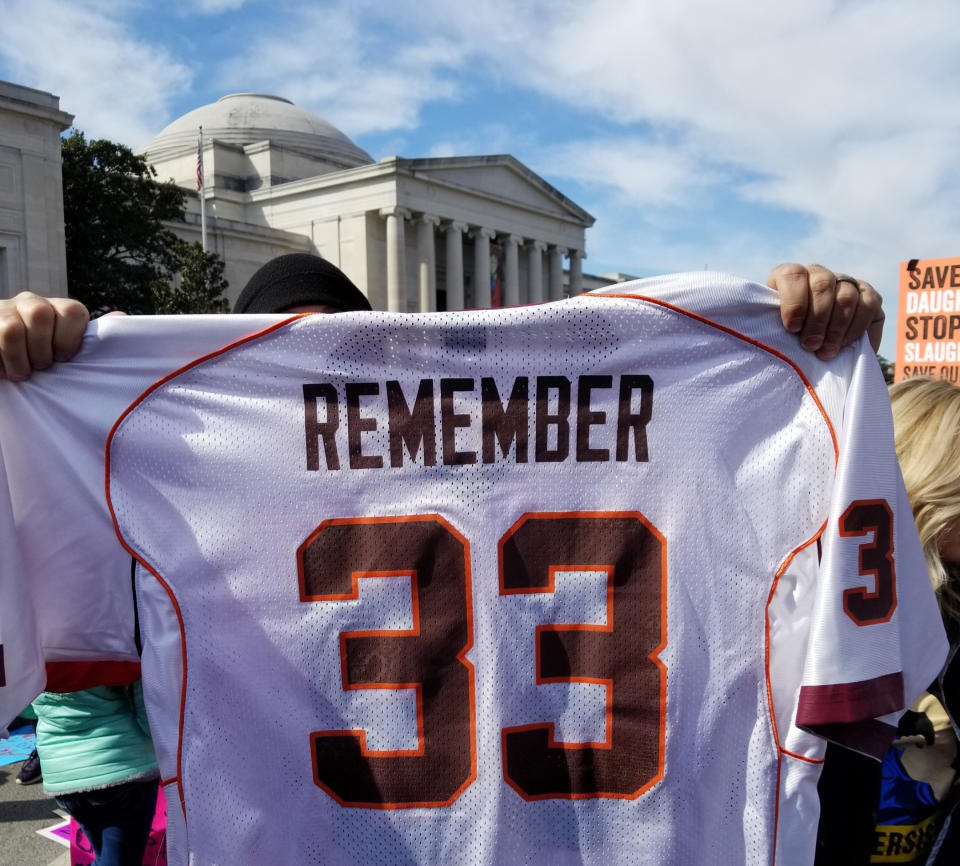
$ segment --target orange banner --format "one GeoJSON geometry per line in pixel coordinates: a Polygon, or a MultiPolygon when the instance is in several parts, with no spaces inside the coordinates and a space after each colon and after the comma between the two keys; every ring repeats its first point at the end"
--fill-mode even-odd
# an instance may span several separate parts
{"type": "Polygon", "coordinates": [[[945,379],[955,384],[960,384],[960,257],[903,261],[900,267],[899,298],[899,312],[897,326],[897,346],[895,362],[895,381],[917,376],[945,379]]]}

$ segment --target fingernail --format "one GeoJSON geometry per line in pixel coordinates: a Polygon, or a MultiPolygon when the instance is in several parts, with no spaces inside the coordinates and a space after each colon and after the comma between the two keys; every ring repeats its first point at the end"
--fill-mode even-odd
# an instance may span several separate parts
{"type": "Polygon", "coordinates": [[[838,353],[838,347],[833,344],[824,343],[818,353],[818,356],[823,360],[832,360],[838,353]]]}
{"type": "Polygon", "coordinates": [[[802,325],[802,319],[798,318],[796,319],[789,319],[785,326],[788,332],[795,333],[801,329],[802,325]]]}
{"type": "Polygon", "coordinates": [[[802,344],[803,348],[812,351],[819,349],[823,342],[823,338],[818,335],[813,335],[807,337],[802,340],[802,344]]]}

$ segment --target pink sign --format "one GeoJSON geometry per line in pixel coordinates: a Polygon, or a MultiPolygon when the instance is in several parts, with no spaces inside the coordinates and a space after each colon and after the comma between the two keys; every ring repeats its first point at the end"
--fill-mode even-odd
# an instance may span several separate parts
{"type": "MultiPolygon", "coordinates": [[[[157,805],[149,838],[142,862],[143,866],[167,866],[165,833],[166,829],[166,807],[163,789],[159,788],[157,805]]],[[[92,848],[75,820],[71,818],[69,827],[70,837],[70,860],[71,866],[87,866],[95,860],[92,848]]]]}

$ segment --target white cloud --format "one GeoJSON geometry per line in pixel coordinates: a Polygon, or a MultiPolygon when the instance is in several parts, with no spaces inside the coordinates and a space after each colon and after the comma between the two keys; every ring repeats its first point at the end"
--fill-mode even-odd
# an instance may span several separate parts
{"type": "Polygon", "coordinates": [[[171,106],[178,92],[190,84],[191,72],[166,49],[135,35],[119,20],[130,5],[124,2],[96,3],[79,0],[9,0],[0,6],[4,39],[0,40],[0,59],[14,81],[59,95],[63,108],[75,115],[75,124],[91,137],[108,137],[135,147],[147,141],[168,122],[171,106]]]}
{"type": "Polygon", "coordinates": [[[354,5],[318,7],[311,5],[285,11],[283,27],[261,34],[251,48],[220,67],[219,78],[225,89],[236,90],[238,82],[247,81],[256,89],[284,95],[300,106],[316,111],[353,137],[364,133],[408,129],[416,125],[424,103],[454,99],[457,89],[444,77],[443,68],[461,61],[462,53],[450,40],[425,35],[420,41],[409,43],[376,35],[354,5]]]}
{"type": "Polygon", "coordinates": [[[508,153],[513,155],[532,150],[537,150],[540,146],[536,136],[521,129],[502,123],[488,123],[473,125],[468,129],[457,129],[445,130],[443,137],[435,139],[424,152],[415,155],[430,157],[466,156],[508,153]]]}
{"type": "Polygon", "coordinates": [[[619,204],[640,208],[688,208],[696,193],[719,181],[722,175],[718,167],[683,145],[655,142],[639,137],[625,138],[616,140],[577,140],[544,149],[536,160],[537,170],[555,176],[563,177],[594,188],[608,191],[619,204]]]}
{"type": "Polygon", "coordinates": [[[606,259],[620,242],[623,268],[687,259],[754,262],[756,249],[773,246],[770,236],[758,243],[757,233],[730,226],[727,242],[698,232],[696,197],[704,188],[700,171],[719,172],[726,195],[805,217],[810,228],[803,237],[784,237],[773,258],[819,259],[864,274],[886,291],[889,307],[900,258],[958,254],[960,169],[955,146],[960,137],[958,104],[960,18],[954,0],[918,0],[907,7],[895,0],[813,0],[773,3],[751,0],[663,2],[659,0],[596,0],[576,3],[565,0],[452,4],[439,0],[420,0],[404,8],[421,25],[470,45],[470,66],[494,72],[513,86],[530,88],[617,131],[591,143],[578,129],[578,144],[565,144],[535,168],[608,190],[610,195],[586,204],[600,219],[590,238],[591,249],[606,259]],[[660,202],[685,209],[700,255],[691,254],[690,242],[674,233],[661,234],[656,249],[609,225],[612,215],[647,228],[646,210],[660,202]],[[648,127],[673,132],[671,146],[649,145],[648,127]],[[633,195],[638,207],[632,212],[622,204],[633,195]],[[646,253],[634,266],[630,257],[646,253]]]}

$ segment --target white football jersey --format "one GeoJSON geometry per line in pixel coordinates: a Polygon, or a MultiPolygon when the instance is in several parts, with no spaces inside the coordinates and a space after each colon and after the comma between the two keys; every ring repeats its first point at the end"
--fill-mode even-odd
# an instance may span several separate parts
{"type": "Polygon", "coordinates": [[[106,470],[106,503],[122,545],[135,560],[145,693],[168,800],[171,863],[659,864],[812,862],[818,814],[816,786],[826,736],[869,753],[883,753],[895,715],[934,678],[947,651],[895,456],[886,390],[867,341],[824,365],[783,332],[770,290],[714,273],[634,282],[556,304],[461,314],[226,317],[195,323],[139,322],[101,321],[78,360],[29,384],[0,388],[0,437],[11,496],[0,500],[0,536],[18,558],[0,564],[0,642],[5,648],[4,720],[44,681],[36,660],[134,659],[128,556],[106,540],[103,501],[65,474],[82,456],[65,436],[53,464],[40,454],[53,444],[42,428],[106,440],[106,470]],[[93,420],[77,425],[78,381],[95,393],[119,380],[93,420]],[[32,549],[54,524],[86,526],[87,548],[59,535],[32,549]]]}

